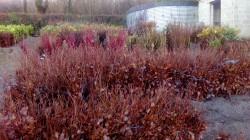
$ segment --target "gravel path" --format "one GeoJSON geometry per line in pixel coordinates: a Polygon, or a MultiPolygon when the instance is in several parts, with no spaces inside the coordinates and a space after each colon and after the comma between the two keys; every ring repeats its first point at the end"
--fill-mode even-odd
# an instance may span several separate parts
{"type": "Polygon", "coordinates": [[[250,98],[249,94],[244,96],[232,96],[231,99],[218,98],[214,98],[213,100],[205,102],[200,102],[192,101],[192,103],[197,109],[201,109],[204,113],[204,117],[208,124],[208,128],[207,129],[202,135],[202,139],[205,140],[213,140],[217,138],[218,136],[218,132],[223,132],[226,134],[230,135],[231,139],[234,140],[250,140],[250,98]]]}
{"type": "MultiPolygon", "coordinates": [[[[232,140],[237,140],[235,139],[244,140],[250,140],[250,95],[244,96],[234,96],[230,99],[218,98],[214,98],[213,100],[205,102],[200,102],[192,101],[193,106],[199,110],[202,110],[204,113],[204,117],[208,124],[207,130],[202,134],[202,140],[212,140],[218,138],[218,132],[222,131],[227,134],[229,134],[232,140]]],[[[0,48],[0,100],[1,102],[1,97],[3,90],[3,77],[11,77],[14,73],[17,66],[16,60],[18,55],[20,54],[21,50],[17,44],[13,46],[8,48],[0,48]]],[[[34,45],[38,43],[39,38],[29,37],[24,40],[30,48],[34,48],[34,45]]]]}
{"type": "MultiPolygon", "coordinates": [[[[0,48],[0,75],[3,76],[4,74],[11,75],[14,73],[15,69],[17,66],[16,59],[19,57],[17,57],[22,51],[17,43],[16,45],[9,47],[4,48],[0,48]]],[[[30,49],[34,48],[37,43],[39,42],[39,38],[35,37],[27,37],[24,41],[28,48],[29,49],[30,49]]]]}
{"type": "MultiPolygon", "coordinates": [[[[17,43],[16,45],[9,47],[4,48],[0,48],[0,103],[2,100],[2,93],[4,90],[3,83],[4,85],[4,79],[9,78],[15,73],[15,70],[18,65],[17,64],[18,55],[21,53],[22,53],[22,51],[17,43]]],[[[31,49],[35,47],[35,43],[36,45],[39,41],[39,38],[35,37],[27,37],[24,41],[27,45],[28,49],[31,49]]]]}

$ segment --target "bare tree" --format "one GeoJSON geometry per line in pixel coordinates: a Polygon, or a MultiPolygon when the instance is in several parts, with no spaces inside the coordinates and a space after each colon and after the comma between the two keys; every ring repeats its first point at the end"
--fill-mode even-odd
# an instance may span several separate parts
{"type": "Polygon", "coordinates": [[[25,13],[29,12],[27,10],[27,0],[23,0],[23,12],[25,13]]]}
{"type": "Polygon", "coordinates": [[[42,14],[46,13],[46,9],[47,10],[49,5],[49,1],[47,0],[36,0],[35,4],[36,4],[37,11],[38,13],[42,13],[42,14]]]}
{"type": "Polygon", "coordinates": [[[66,5],[65,6],[64,12],[67,13],[71,13],[72,11],[72,7],[73,9],[72,4],[72,0],[68,0],[66,5]]]}

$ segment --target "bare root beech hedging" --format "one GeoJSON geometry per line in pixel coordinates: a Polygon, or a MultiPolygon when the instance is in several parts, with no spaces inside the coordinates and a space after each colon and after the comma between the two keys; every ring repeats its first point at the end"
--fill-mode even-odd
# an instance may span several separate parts
{"type": "Polygon", "coordinates": [[[233,94],[243,94],[249,89],[250,77],[250,72],[249,45],[240,45],[247,50],[237,50],[233,44],[225,44],[232,48],[227,51],[215,49],[187,49],[177,50],[170,52],[164,49],[149,51],[140,48],[136,48],[132,51],[128,51],[122,48],[116,49],[108,49],[89,47],[70,47],[58,46],[44,52],[43,57],[38,53],[30,52],[26,50],[24,55],[20,59],[20,67],[17,69],[15,77],[16,82],[6,90],[3,110],[1,110],[1,123],[0,135],[2,139],[56,139],[60,138],[81,139],[182,139],[199,139],[199,135],[205,128],[205,123],[198,112],[187,103],[187,99],[199,100],[203,100],[212,95],[217,96],[225,96],[229,97],[233,94]]]}
{"type": "Polygon", "coordinates": [[[116,139],[143,139],[147,138],[154,139],[172,139],[177,138],[194,139],[198,139],[200,132],[204,130],[205,123],[200,116],[200,113],[196,111],[185,101],[172,95],[168,90],[163,88],[158,90],[156,95],[145,94],[139,90],[130,89],[130,94],[126,94],[121,90],[117,89],[113,91],[104,90],[104,89],[99,92],[93,93],[89,96],[88,100],[83,100],[69,93],[67,95],[59,95],[56,97],[50,97],[45,93],[36,96],[28,100],[27,95],[23,95],[17,91],[11,91],[6,98],[5,104],[6,106],[6,110],[0,112],[6,116],[1,118],[1,125],[2,133],[1,138],[10,139],[56,139],[60,138],[73,139],[103,139],[107,138],[116,139]]]}
{"type": "MultiPolygon", "coordinates": [[[[19,84],[24,84],[26,88],[30,85],[44,85],[46,90],[59,91],[66,86],[58,84],[59,82],[66,83],[76,82],[76,90],[69,85],[65,88],[74,92],[79,90],[84,85],[87,89],[98,88],[95,84],[104,85],[110,90],[118,85],[125,91],[132,85],[143,90],[145,94],[154,90],[161,86],[174,88],[177,95],[183,98],[196,99],[204,99],[209,94],[214,94],[217,96],[229,96],[232,94],[244,94],[249,88],[249,69],[250,67],[249,52],[245,51],[238,52],[234,49],[226,53],[223,51],[210,49],[204,50],[197,49],[193,50],[186,49],[181,51],[177,51],[169,53],[165,50],[159,50],[154,52],[138,49],[131,52],[122,49],[116,50],[108,50],[92,48],[62,48],[54,51],[50,50],[46,60],[41,61],[37,54],[31,54],[25,57],[26,61],[21,62],[22,68],[17,71],[17,82],[22,82],[19,84]],[[50,82],[46,79],[52,79],[50,82]],[[24,80],[28,78],[30,80],[24,80]]],[[[35,86],[30,89],[34,90],[35,86]]]]}

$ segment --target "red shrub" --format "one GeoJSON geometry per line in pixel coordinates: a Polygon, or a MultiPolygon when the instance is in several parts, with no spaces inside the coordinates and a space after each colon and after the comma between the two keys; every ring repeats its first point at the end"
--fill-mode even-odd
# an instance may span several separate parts
{"type": "Polygon", "coordinates": [[[125,31],[120,31],[118,35],[117,39],[116,43],[117,42],[118,47],[121,47],[119,48],[123,47],[126,40],[126,37],[127,35],[125,31]]]}
{"type": "Polygon", "coordinates": [[[80,46],[84,43],[83,34],[82,32],[76,32],[74,33],[75,39],[75,47],[79,47],[80,46]]]}
{"type": "Polygon", "coordinates": [[[86,45],[85,43],[86,46],[84,47],[97,47],[97,43],[95,43],[95,35],[93,30],[89,29],[88,29],[84,31],[85,37],[85,41],[86,45]]]}
{"type": "Polygon", "coordinates": [[[110,34],[109,37],[109,47],[112,48],[117,48],[116,40],[115,39],[115,35],[114,34],[110,34]]]}
{"type": "Polygon", "coordinates": [[[61,36],[57,35],[55,38],[55,48],[58,48],[62,46],[63,44],[63,38],[61,36]]]}
{"type": "Polygon", "coordinates": [[[41,40],[45,50],[46,50],[47,54],[51,55],[52,51],[53,47],[52,49],[52,45],[50,40],[50,36],[48,34],[44,34],[41,36],[41,40]]]}
{"type": "Polygon", "coordinates": [[[23,41],[22,40],[19,44],[20,47],[23,52],[23,53],[27,55],[28,53],[27,46],[25,42],[23,41]]]}
{"type": "Polygon", "coordinates": [[[120,30],[122,31],[110,31],[109,34],[109,39],[108,37],[109,43],[109,47],[113,49],[122,48],[124,46],[126,39],[127,34],[126,33],[128,32],[124,31],[120,30]]]}
{"type": "Polygon", "coordinates": [[[10,33],[0,32],[0,47],[6,47],[14,45],[15,42],[13,34],[10,33]]]}
{"type": "Polygon", "coordinates": [[[75,46],[76,39],[74,33],[68,33],[63,36],[65,36],[65,40],[68,46],[68,47],[72,48],[77,46],[75,46]]]}

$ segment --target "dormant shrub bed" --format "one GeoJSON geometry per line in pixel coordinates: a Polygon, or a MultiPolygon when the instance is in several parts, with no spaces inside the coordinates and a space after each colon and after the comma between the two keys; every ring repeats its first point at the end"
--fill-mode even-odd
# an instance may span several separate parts
{"type": "Polygon", "coordinates": [[[24,43],[20,45],[24,53],[19,60],[20,66],[17,70],[15,76],[16,83],[8,88],[4,94],[4,102],[3,107],[0,113],[1,123],[0,135],[1,139],[199,139],[200,134],[204,130],[206,125],[204,120],[200,116],[201,113],[190,106],[187,100],[205,100],[213,96],[222,96],[229,97],[233,94],[244,94],[249,88],[249,72],[250,68],[249,49],[249,44],[229,43],[224,45],[229,49],[202,49],[198,48],[192,49],[184,48],[180,49],[176,48],[169,53],[168,49],[162,48],[152,51],[139,47],[127,50],[123,44],[125,40],[113,37],[114,41],[108,42],[105,47],[99,47],[101,44],[78,45],[74,47],[74,36],[65,43],[53,43],[47,35],[41,37],[43,41],[39,51],[37,52],[32,52],[27,49],[24,43]]]}
{"type": "MultiPolygon", "coordinates": [[[[205,123],[199,115],[200,113],[192,108],[185,100],[175,95],[172,88],[167,86],[168,84],[159,83],[154,86],[151,85],[150,80],[153,69],[147,66],[150,59],[153,65],[161,64],[163,67],[166,63],[163,60],[167,57],[160,53],[156,55],[152,52],[148,52],[144,50],[137,50],[132,52],[128,52],[123,50],[107,50],[91,48],[61,48],[53,51],[52,55],[49,55],[42,61],[37,53],[26,53],[20,62],[22,67],[19,68],[16,73],[16,85],[5,93],[5,97],[4,108],[1,112],[2,117],[1,122],[1,138],[10,139],[22,138],[26,139],[43,138],[47,139],[68,138],[101,139],[105,138],[118,139],[143,139],[148,138],[163,139],[168,138],[173,139],[177,137],[193,139],[199,137],[200,132],[204,130],[205,123]],[[129,74],[132,70],[136,73],[129,74]],[[135,78],[134,82],[131,78],[135,78]]],[[[170,74],[171,68],[166,65],[163,70],[170,74]]],[[[158,80],[160,83],[163,79],[158,80]]],[[[155,69],[155,73],[159,70],[155,69]]]]}

